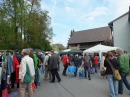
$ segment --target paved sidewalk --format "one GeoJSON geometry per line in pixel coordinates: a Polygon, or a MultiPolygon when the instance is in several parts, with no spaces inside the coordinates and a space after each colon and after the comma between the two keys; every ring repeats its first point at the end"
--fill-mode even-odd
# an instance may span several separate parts
{"type": "MultiPolygon", "coordinates": [[[[62,79],[63,80],[59,83],[57,82],[53,83],[49,83],[49,80],[45,81],[43,79],[43,75],[41,75],[41,81],[42,85],[38,87],[36,91],[34,91],[34,97],[109,97],[109,88],[108,83],[106,79],[101,79],[99,72],[98,74],[90,75],[92,76],[92,80],[90,82],[88,79],[80,78],[78,76],[76,77],[75,78],[73,73],[68,73],[67,71],[67,76],[63,76],[61,75],[62,73],[63,68],[61,64],[61,68],[59,73],[62,79]]],[[[124,93],[123,95],[119,95],[116,97],[130,97],[129,92],[130,94],[130,91],[127,90],[125,86],[124,93]]],[[[130,79],[130,76],[128,76],[128,79],[130,79]]],[[[16,96],[16,97],[20,97],[18,96],[20,95],[16,96]]]]}

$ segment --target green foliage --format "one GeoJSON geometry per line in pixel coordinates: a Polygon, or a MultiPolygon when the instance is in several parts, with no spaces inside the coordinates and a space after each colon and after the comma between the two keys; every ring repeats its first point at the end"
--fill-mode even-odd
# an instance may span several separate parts
{"type": "Polygon", "coordinates": [[[52,49],[48,40],[52,38],[54,34],[53,35],[52,29],[50,26],[51,19],[48,14],[48,11],[44,10],[42,10],[40,6],[40,2],[41,0],[4,0],[0,2],[0,40],[1,43],[0,46],[1,49],[20,49],[28,47],[37,48],[44,50],[48,50],[52,49]]]}
{"type": "Polygon", "coordinates": [[[58,51],[59,53],[59,49],[57,45],[52,45],[52,49],[55,51],[58,51]]]}
{"type": "Polygon", "coordinates": [[[56,45],[59,49],[59,51],[65,50],[65,47],[61,44],[53,44],[56,45]]]}
{"type": "Polygon", "coordinates": [[[75,29],[71,30],[70,37],[70,39],[75,31],[73,30],[75,29]]]}

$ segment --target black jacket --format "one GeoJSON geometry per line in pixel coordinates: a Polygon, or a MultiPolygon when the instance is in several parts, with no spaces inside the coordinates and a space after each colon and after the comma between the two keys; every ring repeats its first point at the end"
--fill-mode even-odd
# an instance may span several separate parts
{"type": "Polygon", "coordinates": [[[37,56],[38,60],[38,64],[37,64],[39,68],[42,66],[39,66],[39,59],[43,64],[43,57],[42,59],[41,55],[39,55],[37,56]]]}
{"type": "Polygon", "coordinates": [[[75,66],[79,66],[80,65],[80,61],[78,57],[76,56],[77,57],[73,57],[73,61],[75,66]]]}
{"type": "MultiPolygon", "coordinates": [[[[104,67],[106,67],[106,74],[113,74],[112,70],[107,60],[105,60],[104,63],[104,67]]],[[[118,65],[117,61],[114,57],[113,59],[108,59],[115,69],[117,69],[117,65],[118,65]]]]}
{"type": "Polygon", "coordinates": [[[15,55],[20,65],[21,62],[22,56],[17,53],[15,53],[15,55]]]}

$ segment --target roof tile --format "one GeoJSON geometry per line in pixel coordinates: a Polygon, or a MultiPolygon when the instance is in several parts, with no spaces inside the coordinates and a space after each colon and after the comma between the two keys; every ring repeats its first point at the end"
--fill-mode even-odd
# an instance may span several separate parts
{"type": "Polygon", "coordinates": [[[93,42],[102,41],[109,39],[110,39],[111,32],[110,34],[111,30],[110,27],[106,26],[108,27],[104,27],[92,29],[80,31],[74,33],[70,39],[69,38],[68,44],[81,43],[93,42]]]}

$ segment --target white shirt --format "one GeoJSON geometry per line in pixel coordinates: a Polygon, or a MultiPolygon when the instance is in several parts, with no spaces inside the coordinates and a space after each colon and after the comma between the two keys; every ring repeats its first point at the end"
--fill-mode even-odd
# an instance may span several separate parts
{"type": "Polygon", "coordinates": [[[27,55],[23,57],[21,61],[19,72],[19,79],[21,79],[22,83],[24,78],[24,77],[26,73],[26,65],[28,65],[30,71],[30,75],[33,77],[35,75],[34,64],[33,59],[27,55]]]}

